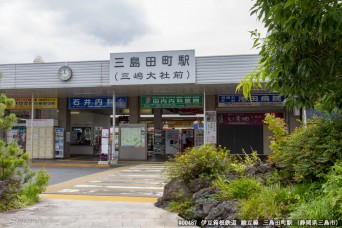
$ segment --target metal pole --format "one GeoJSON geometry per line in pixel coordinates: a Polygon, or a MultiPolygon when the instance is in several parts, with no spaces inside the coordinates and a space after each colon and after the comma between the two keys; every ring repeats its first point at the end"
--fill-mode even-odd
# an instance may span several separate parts
{"type": "Polygon", "coordinates": [[[207,130],[206,127],[207,127],[206,124],[206,92],[204,87],[203,104],[204,120],[204,145],[205,145],[207,140],[206,131],[207,130]]]}
{"type": "Polygon", "coordinates": [[[116,120],[115,116],[116,112],[116,98],[115,91],[113,88],[113,112],[112,110],[113,114],[113,122],[112,129],[113,127],[112,142],[112,149],[110,158],[109,163],[113,160],[116,159],[115,156],[115,130],[116,120]]]}
{"type": "Polygon", "coordinates": [[[34,113],[34,94],[32,90],[31,103],[31,134],[30,132],[31,136],[31,161],[33,161],[33,129],[34,113]]]}

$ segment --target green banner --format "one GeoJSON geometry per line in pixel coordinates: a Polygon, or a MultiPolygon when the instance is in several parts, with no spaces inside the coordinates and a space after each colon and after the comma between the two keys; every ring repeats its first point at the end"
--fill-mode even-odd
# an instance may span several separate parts
{"type": "Polygon", "coordinates": [[[203,107],[203,97],[201,96],[141,96],[141,108],[198,108],[203,107]]]}

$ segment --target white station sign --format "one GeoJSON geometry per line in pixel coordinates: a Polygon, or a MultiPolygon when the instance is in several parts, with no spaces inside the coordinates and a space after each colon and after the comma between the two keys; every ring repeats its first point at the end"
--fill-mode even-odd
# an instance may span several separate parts
{"type": "Polygon", "coordinates": [[[195,55],[194,50],[182,50],[178,51],[170,51],[148,52],[115,53],[110,53],[110,85],[125,85],[158,84],[178,84],[195,83],[196,79],[195,70],[195,55]]]}

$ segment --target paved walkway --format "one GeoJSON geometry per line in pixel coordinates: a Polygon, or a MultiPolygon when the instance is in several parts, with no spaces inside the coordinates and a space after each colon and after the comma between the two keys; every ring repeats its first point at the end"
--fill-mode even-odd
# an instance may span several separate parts
{"type": "Polygon", "coordinates": [[[79,178],[68,181],[48,187],[46,193],[49,194],[65,194],[111,196],[123,196],[146,197],[150,197],[157,198],[162,196],[164,184],[161,173],[164,168],[164,164],[143,164],[120,167],[79,178]]]}
{"type": "Polygon", "coordinates": [[[174,214],[155,207],[152,203],[121,202],[86,200],[72,200],[50,199],[43,199],[40,203],[34,205],[23,209],[2,213],[0,215],[0,227],[177,227],[178,216],[174,214]]]}
{"type": "Polygon", "coordinates": [[[42,199],[39,203],[29,207],[0,214],[0,227],[177,227],[179,217],[175,213],[171,213],[159,208],[154,207],[154,203],[162,193],[164,184],[161,172],[164,167],[162,163],[159,164],[152,163],[148,164],[139,164],[120,167],[89,175],[54,185],[49,186],[45,194],[42,194],[42,199]]]}

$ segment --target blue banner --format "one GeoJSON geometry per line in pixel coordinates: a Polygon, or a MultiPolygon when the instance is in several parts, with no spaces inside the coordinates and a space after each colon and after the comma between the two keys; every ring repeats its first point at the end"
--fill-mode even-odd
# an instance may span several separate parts
{"type": "Polygon", "coordinates": [[[250,100],[246,99],[243,95],[219,95],[218,98],[218,106],[220,107],[241,106],[282,106],[285,99],[285,97],[278,94],[254,94],[256,95],[252,95],[250,100]]]}
{"type": "MultiPolygon", "coordinates": [[[[103,97],[101,98],[69,98],[69,109],[82,109],[101,108],[112,108],[113,106],[113,101],[112,97],[103,97]]],[[[116,108],[126,108],[127,106],[127,97],[116,97],[116,108]]]]}

